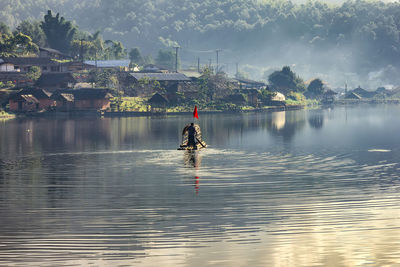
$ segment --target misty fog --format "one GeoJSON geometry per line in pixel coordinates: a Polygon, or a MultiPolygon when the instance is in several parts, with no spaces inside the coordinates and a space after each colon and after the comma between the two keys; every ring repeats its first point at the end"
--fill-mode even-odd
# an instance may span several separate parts
{"type": "Polygon", "coordinates": [[[138,46],[144,55],[150,55],[154,58],[160,48],[173,50],[172,46],[180,45],[179,54],[183,68],[196,67],[199,59],[201,66],[208,64],[216,65],[216,50],[221,49],[219,56],[219,66],[230,75],[235,75],[237,65],[240,71],[248,74],[248,78],[266,81],[269,73],[287,64],[305,81],[317,77],[322,79],[332,88],[344,87],[345,82],[351,88],[359,86],[373,90],[380,86],[392,87],[400,85],[399,71],[400,45],[400,3],[391,1],[378,2],[368,1],[301,1],[276,1],[272,0],[248,1],[227,0],[221,1],[178,0],[170,1],[161,0],[151,1],[144,0],[122,1],[86,1],[68,0],[64,1],[46,0],[35,1],[21,0],[11,1],[2,0],[0,4],[0,20],[14,29],[22,20],[41,20],[47,9],[58,12],[67,19],[74,21],[80,30],[92,33],[99,29],[105,41],[108,39],[121,41],[127,50],[138,46]]]}

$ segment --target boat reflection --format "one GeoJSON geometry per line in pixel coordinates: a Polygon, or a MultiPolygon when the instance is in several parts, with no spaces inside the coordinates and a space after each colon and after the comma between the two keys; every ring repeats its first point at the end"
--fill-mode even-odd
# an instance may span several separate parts
{"type": "MultiPolygon", "coordinates": [[[[201,164],[201,160],[202,158],[199,153],[199,151],[189,150],[185,150],[184,157],[184,162],[185,166],[192,167],[196,168],[194,169],[197,170],[198,170],[201,164]]],[[[196,195],[199,193],[200,181],[200,177],[196,175],[194,178],[195,178],[195,185],[194,183],[196,195]]]]}
{"type": "Polygon", "coordinates": [[[199,151],[195,150],[185,150],[184,153],[184,162],[185,166],[193,167],[197,169],[198,168],[200,167],[201,163],[201,156],[199,155],[199,151]]]}

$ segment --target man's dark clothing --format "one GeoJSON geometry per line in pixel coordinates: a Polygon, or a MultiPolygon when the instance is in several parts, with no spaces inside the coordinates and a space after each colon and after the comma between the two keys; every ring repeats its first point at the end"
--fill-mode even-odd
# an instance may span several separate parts
{"type": "Polygon", "coordinates": [[[197,134],[195,127],[191,125],[187,128],[188,134],[188,146],[196,147],[194,146],[196,146],[195,137],[197,134]]]}

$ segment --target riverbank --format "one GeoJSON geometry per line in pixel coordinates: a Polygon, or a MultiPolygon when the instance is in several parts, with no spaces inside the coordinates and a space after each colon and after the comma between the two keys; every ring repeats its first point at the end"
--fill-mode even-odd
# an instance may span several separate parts
{"type": "MultiPolygon", "coordinates": [[[[274,112],[279,111],[294,110],[303,109],[306,107],[303,105],[292,105],[288,106],[268,106],[260,108],[245,109],[231,110],[203,110],[199,111],[199,114],[214,114],[233,113],[237,113],[260,112],[274,112]]],[[[105,117],[118,117],[149,116],[172,115],[190,115],[194,113],[191,111],[180,111],[178,112],[174,111],[152,112],[130,111],[109,111],[107,112],[102,112],[101,115],[105,117]]]]}
{"type": "MultiPolygon", "coordinates": [[[[144,117],[153,116],[184,115],[190,115],[194,113],[191,111],[160,111],[156,112],[146,111],[97,111],[93,110],[85,111],[80,111],[52,111],[30,112],[24,112],[12,114],[6,113],[4,111],[4,118],[27,117],[51,117],[55,118],[76,117],[144,117]]],[[[303,109],[307,106],[301,105],[289,105],[285,106],[268,106],[260,108],[251,108],[231,110],[203,110],[199,111],[199,114],[227,114],[257,112],[271,112],[303,109]]]]}

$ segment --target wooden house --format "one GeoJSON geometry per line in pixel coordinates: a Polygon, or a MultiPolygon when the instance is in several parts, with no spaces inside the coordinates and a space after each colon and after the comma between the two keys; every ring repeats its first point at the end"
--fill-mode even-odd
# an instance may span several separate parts
{"type": "Polygon", "coordinates": [[[15,112],[19,112],[36,111],[40,110],[39,105],[39,101],[32,95],[27,94],[23,95],[19,94],[17,96],[13,97],[13,98],[10,102],[10,110],[15,112]]]}
{"type": "Polygon", "coordinates": [[[123,84],[126,87],[136,87],[136,96],[148,96],[154,93],[154,82],[157,82],[160,86],[162,88],[166,89],[167,93],[166,97],[171,100],[178,91],[179,91],[182,84],[188,83],[192,80],[183,74],[179,73],[130,73],[125,78],[123,84]]]}
{"type": "Polygon", "coordinates": [[[106,89],[84,88],[82,89],[78,89],[60,90],[56,92],[52,95],[52,99],[56,101],[56,110],[73,110],[80,111],[101,110],[105,110],[110,107],[110,99],[114,96],[106,89]]]}
{"type": "Polygon", "coordinates": [[[374,97],[376,93],[371,91],[368,91],[364,89],[359,86],[359,87],[353,90],[352,92],[356,94],[362,98],[370,98],[374,97]]]}
{"type": "Polygon", "coordinates": [[[165,97],[158,93],[155,93],[148,101],[148,103],[151,107],[151,111],[154,112],[165,112],[166,108],[168,104],[168,100],[165,97]]]}
{"type": "Polygon", "coordinates": [[[17,112],[22,111],[45,110],[49,109],[54,106],[54,102],[51,98],[51,93],[41,89],[24,89],[9,97],[9,107],[11,111],[17,112]]]}
{"type": "Polygon", "coordinates": [[[240,89],[254,89],[259,90],[264,89],[268,86],[265,83],[252,80],[248,79],[235,79],[238,81],[240,89]]]}
{"type": "Polygon", "coordinates": [[[354,92],[349,92],[345,97],[345,99],[349,99],[358,100],[362,99],[362,97],[356,93],[354,92]]]}
{"type": "Polygon", "coordinates": [[[28,72],[31,67],[34,66],[40,67],[42,73],[53,72],[59,72],[64,70],[62,63],[58,62],[46,57],[9,57],[3,58],[0,62],[0,67],[1,71],[10,72],[19,72],[24,73],[28,72]]]}
{"type": "Polygon", "coordinates": [[[73,94],[63,93],[56,93],[52,98],[55,102],[56,103],[55,105],[57,110],[65,111],[69,111],[74,110],[75,106],[74,99],[75,101],[74,96],[73,94]]]}
{"type": "Polygon", "coordinates": [[[330,89],[328,89],[322,96],[322,103],[326,103],[325,104],[329,103],[333,103],[337,94],[336,92],[330,89]]]}

